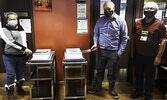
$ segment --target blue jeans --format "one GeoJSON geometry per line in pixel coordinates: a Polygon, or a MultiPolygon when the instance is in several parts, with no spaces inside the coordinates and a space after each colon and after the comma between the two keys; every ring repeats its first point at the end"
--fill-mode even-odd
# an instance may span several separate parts
{"type": "Polygon", "coordinates": [[[25,66],[26,60],[26,55],[20,56],[14,56],[6,55],[2,55],[4,64],[5,66],[7,76],[6,77],[6,83],[8,86],[14,83],[14,78],[16,73],[16,80],[19,80],[23,78],[23,74],[25,66]]]}
{"type": "Polygon", "coordinates": [[[109,82],[115,82],[116,80],[116,74],[115,76],[117,67],[118,59],[118,54],[116,50],[112,51],[114,50],[109,50],[99,49],[98,54],[98,63],[97,68],[96,66],[97,71],[96,75],[95,80],[101,81],[101,83],[104,79],[105,69],[107,65],[108,67],[108,73],[107,78],[109,82]]]}

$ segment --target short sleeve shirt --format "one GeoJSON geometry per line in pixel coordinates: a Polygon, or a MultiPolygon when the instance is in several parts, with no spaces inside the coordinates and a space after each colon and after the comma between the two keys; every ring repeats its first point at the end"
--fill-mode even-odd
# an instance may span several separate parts
{"type": "Polygon", "coordinates": [[[152,56],[156,55],[159,47],[160,39],[162,38],[166,38],[166,29],[163,23],[157,19],[155,18],[149,23],[147,23],[146,24],[145,19],[140,20],[136,22],[135,29],[135,33],[134,31],[135,37],[134,39],[135,43],[135,48],[138,53],[144,56],[152,56]],[[141,41],[140,37],[141,38],[142,31],[146,31],[148,32],[147,39],[146,41],[141,41]]]}

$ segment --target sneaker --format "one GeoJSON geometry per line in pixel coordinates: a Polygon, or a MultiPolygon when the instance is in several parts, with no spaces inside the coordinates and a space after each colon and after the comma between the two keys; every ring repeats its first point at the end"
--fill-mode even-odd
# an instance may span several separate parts
{"type": "Polygon", "coordinates": [[[101,87],[94,87],[87,90],[87,93],[93,94],[97,92],[101,92],[101,88],[103,87],[99,86],[101,87]]]}
{"type": "Polygon", "coordinates": [[[93,94],[97,92],[100,92],[102,88],[102,82],[96,81],[93,83],[93,87],[92,88],[87,90],[87,93],[93,94]]]}
{"type": "Polygon", "coordinates": [[[100,91],[94,90],[92,87],[91,89],[89,89],[88,88],[87,93],[92,94],[93,94],[95,93],[100,91]]]}
{"type": "Polygon", "coordinates": [[[115,90],[111,91],[110,89],[109,93],[112,97],[114,99],[118,99],[119,97],[115,90]]]}

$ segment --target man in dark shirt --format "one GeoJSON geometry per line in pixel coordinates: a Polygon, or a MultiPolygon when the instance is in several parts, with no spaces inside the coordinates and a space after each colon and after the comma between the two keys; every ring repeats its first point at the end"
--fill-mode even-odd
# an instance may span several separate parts
{"type": "Polygon", "coordinates": [[[104,78],[105,67],[108,66],[108,73],[107,77],[109,82],[109,92],[111,96],[115,99],[119,98],[114,88],[115,83],[116,79],[115,72],[116,74],[116,68],[119,56],[121,55],[124,50],[126,46],[128,37],[127,34],[127,26],[125,20],[119,16],[114,12],[115,8],[115,6],[113,2],[109,1],[104,4],[104,14],[106,15],[100,18],[99,18],[96,24],[94,31],[94,44],[92,47],[92,51],[96,51],[98,48],[98,63],[97,68],[96,66],[97,71],[94,84],[93,85],[93,89],[88,90],[89,93],[93,93],[101,90],[102,84],[102,82],[104,78]]]}
{"type": "Polygon", "coordinates": [[[163,54],[165,48],[166,42],[166,29],[163,23],[154,17],[158,9],[158,5],[154,2],[148,2],[144,7],[144,12],[145,18],[138,21],[137,21],[132,34],[134,37],[134,48],[135,46],[134,59],[135,72],[136,80],[136,90],[130,97],[133,99],[135,99],[143,95],[143,91],[144,75],[144,71],[145,73],[145,80],[146,78],[145,85],[145,100],[151,100],[152,96],[151,94],[153,89],[153,85],[155,69],[155,66],[159,65],[161,61],[161,58],[163,54]]]}

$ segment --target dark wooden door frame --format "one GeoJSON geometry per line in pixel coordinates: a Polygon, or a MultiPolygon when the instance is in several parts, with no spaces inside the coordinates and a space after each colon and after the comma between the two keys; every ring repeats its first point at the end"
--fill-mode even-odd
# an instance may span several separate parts
{"type": "MultiPolygon", "coordinates": [[[[99,11],[100,13],[100,0],[90,0],[90,49],[91,47],[94,43],[93,38],[94,32],[93,32],[95,24],[96,24],[96,22],[98,19],[100,15],[99,11]]],[[[89,84],[92,84],[92,82],[94,78],[94,71],[96,64],[96,52],[91,52],[90,55],[89,71],[88,76],[89,84]]]]}

